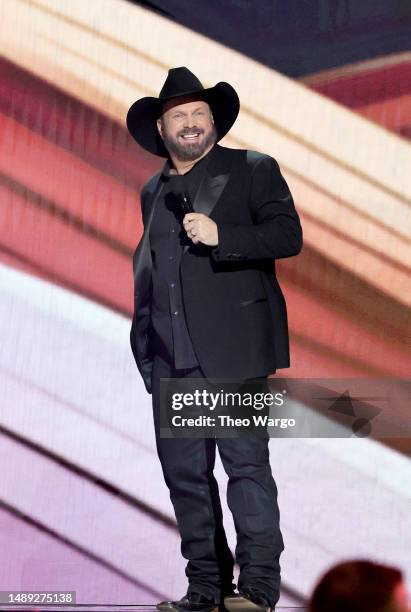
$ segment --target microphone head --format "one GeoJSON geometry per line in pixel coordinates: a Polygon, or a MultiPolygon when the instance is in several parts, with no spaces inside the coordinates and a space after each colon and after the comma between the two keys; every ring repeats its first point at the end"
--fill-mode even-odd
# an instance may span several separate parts
{"type": "Polygon", "coordinates": [[[184,179],[184,175],[172,175],[170,183],[170,190],[174,197],[178,208],[179,208],[181,213],[183,214],[194,211],[190,198],[189,194],[186,188],[185,180],[184,179]]]}
{"type": "Polygon", "coordinates": [[[178,199],[182,198],[184,193],[185,193],[185,185],[184,176],[182,175],[174,175],[170,177],[170,183],[171,191],[178,199]]]}

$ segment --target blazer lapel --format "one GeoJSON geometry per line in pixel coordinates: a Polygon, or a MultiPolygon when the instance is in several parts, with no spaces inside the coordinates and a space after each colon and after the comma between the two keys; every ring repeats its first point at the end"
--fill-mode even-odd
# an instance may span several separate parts
{"type": "Polygon", "coordinates": [[[165,184],[159,178],[157,183],[154,188],[152,197],[153,199],[150,209],[149,214],[144,230],[143,236],[134,254],[133,263],[133,267],[135,286],[135,297],[137,293],[140,296],[144,294],[144,287],[146,287],[151,278],[152,260],[150,243],[149,238],[149,232],[153,217],[156,204],[165,184]]]}
{"type": "Polygon", "coordinates": [[[193,205],[195,212],[203,213],[208,216],[209,216],[216,204],[229,178],[229,173],[213,176],[204,176],[195,198],[193,205]]]}
{"type": "MultiPolygon", "coordinates": [[[[216,205],[230,177],[230,172],[215,174],[215,164],[210,164],[206,171],[202,180],[193,203],[193,207],[195,211],[209,216],[216,205]]],[[[191,245],[190,244],[183,247],[183,256],[191,245]]]]}

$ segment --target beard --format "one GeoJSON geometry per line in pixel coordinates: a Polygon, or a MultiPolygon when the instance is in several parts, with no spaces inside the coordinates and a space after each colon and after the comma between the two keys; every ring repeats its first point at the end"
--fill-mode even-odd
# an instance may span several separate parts
{"type": "Polygon", "coordinates": [[[198,129],[186,130],[179,133],[177,137],[173,137],[166,129],[163,129],[163,143],[169,153],[173,153],[175,157],[182,161],[193,161],[202,156],[207,149],[217,141],[217,131],[214,124],[201,140],[201,142],[197,143],[188,141],[184,143],[180,142],[179,137],[183,134],[197,133],[204,134],[204,129],[198,129]]]}

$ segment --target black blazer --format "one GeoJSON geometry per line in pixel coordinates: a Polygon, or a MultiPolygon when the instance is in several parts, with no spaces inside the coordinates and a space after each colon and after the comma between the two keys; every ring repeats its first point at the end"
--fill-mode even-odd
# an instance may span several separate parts
{"type": "MultiPolygon", "coordinates": [[[[297,255],[302,247],[302,229],[289,188],[280,171],[277,161],[270,156],[251,151],[227,148],[216,144],[209,161],[204,178],[199,188],[193,205],[196,212],[202,212],[217,222],[219,241],[217,248],[199,244],[184,247],[181,265],[182,288],[188,327],[200,365],[207,378],[249,378],[266,375],[290,365],[286,302],[276,277],[274,260],[297,255]]],[[[161,184],[159,172],[145,184],[141,193],[141,203],[144,232],[133,257],[134,284],[134,312],[130,335],[131,346],[137,366],[143,378],[147,391],[151,394],[151,375],[153,356],[150,345],[151,331],[151,273],[152,263],[149,239],[149,230],[161,184]]]]}

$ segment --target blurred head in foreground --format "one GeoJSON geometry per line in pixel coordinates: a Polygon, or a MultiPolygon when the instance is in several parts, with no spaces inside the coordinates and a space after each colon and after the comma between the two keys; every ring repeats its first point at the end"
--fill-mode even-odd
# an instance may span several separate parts
{"type": "Polygon", "coordinates": [[[330,569],[318,582],[311,597],[309,605],[309,612],[409,612],[406,590],[402,574],[399,569],[363,560],[341,563],[330,569]]]}

